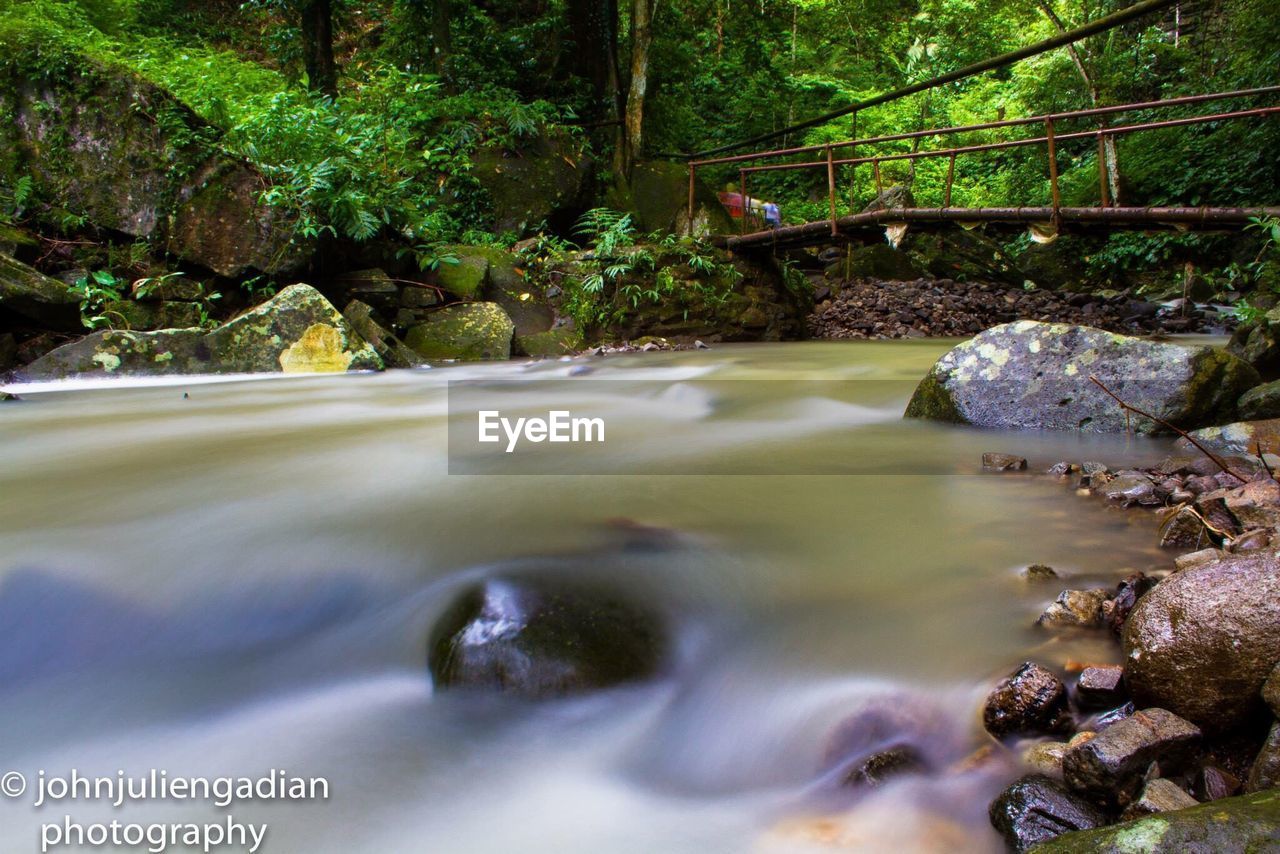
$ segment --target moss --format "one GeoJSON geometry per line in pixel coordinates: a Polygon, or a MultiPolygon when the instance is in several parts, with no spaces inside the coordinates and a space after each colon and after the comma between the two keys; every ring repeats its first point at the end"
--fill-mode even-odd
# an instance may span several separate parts
{"type": "Polygon", "coordinates": [[[506,359],[510,356],[514,325],[501,307],[493,303],[470,303],[449,307],[433,314],[427,322],[411,328],[405,336],[404,343],[425,359],[492,360],[506,359]]]}
{"type": "Polygon", "coordinates": [[[919,384],[912,397],[904,414],[905,418],[916,418],[957,423],[965,423],[965,419],[955,406],[950,394],[946,391],[935,370],[930,372],[919,384]]]}
{"type": "Polygon", "coordinates": [[[577,330],[565,327],[527,335],[514,337],[513,349],[517,352],[525,355],[537,357],[541,356],[552,357],[573,354],[583,349],[584,343],[581,335],[577,330]]]}
{"type": "Polygon", "coordinates": [[[487,252],[481,251],[484,247],[470,247],[461,246],[446,248],[446,252],[456,257],[456,262],[441,262],[436,271],[436,279],[443,289],[462,299],[473,299],[479,296],[487,279],[490,263],[487,252]]]}

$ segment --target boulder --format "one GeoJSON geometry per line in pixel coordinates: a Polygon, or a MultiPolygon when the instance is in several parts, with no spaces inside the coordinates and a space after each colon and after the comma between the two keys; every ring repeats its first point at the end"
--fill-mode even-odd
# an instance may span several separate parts
{"type": "Polygon", "coordinates": [[[1241,419],[1249,421],[1280,418],[1280,379],[1257,386],[1243,394],[1238,401],[1238,414],[1241,419]]]}
{"type": "Polygon", "coordinates": [[[1041,775],[1028,775],[1014,782],[990,804],[989,817],[992,824],[1005,840],[1010,850],[1021,853],[1070,831],[1086,830],[1104,825],[1107,819],[1098,809],[1054,779],[1041,775]]]}
{"type": "Polygon", "coordinates": [[[82,330],[78,300],[67,285],[55,279],[46,276],[6,254],[0,253],[0,308],[13,312],[47,328],[65,331],[82,330]]]}
{"type": "MultiPolygon", "coordinates": [[[[1280,418],[1254,421],[1233,422],[1205,428],[1191,432],[1191,436],[1210,449],[1219,452],[1253,456],[1259,453],[1280,453],[1280,418]]],[[[1189,449],[1193,447],[1186,439],[1178,439],[1177,444],[1180,448],[1189,449]]]]}
{"type": "Polygon", "coordinates": [[[89,376],[270,372],[303,373],[382,369],[383,363],[376,353],[322,295],[309,285],[297,284],[284,289],[272,299],[211,331],[197,328],[141,332],[115,331],[98,332],[53,350],[17,372],[20,380],[42,380],[89,376]]]}
{"type": "Polygon", "coordinates": [[[665,629],[659,616],[640,607],[618,591],[606,587],[542,578],[490,578],[466,590],[439,620],[429,645],[429,666],[437,687],[494,690],[529,699],[543,699],[581,693],[654,677],[662,667],[666,648],[665,629]]]}
{"type": "Polygon", "coordinates": [[[1272,309],[1262,318],[1239,326],[1232,335],[1227,347],[1228,351],[1254,366],[1266,379],[1276,379],[1280,374],[1280,309],[1272,309]]]}
{"type": "Polygon", "coordinates": [[[1179,810],[1197,806],[1198,801],[1172,781],[1164,778],[1156,778],[1147,782],[1138,798],[1125,810],[1123,816],[1126,820],[1148,815],[1179,810]]]}
{"type": "Polygon", "coordinates": [[[905,416],[1010,429],[1048,429],[1120,432],[1128,426],[1141,433],[1159,433],[1165,429],[1149,419],[1127,415],[1118,404],[1088,379],[1093,374],[1127,402],[1186,430],[1231,419],[1239,394],[1259,381],[1255,369],[1221,350],[1207,346],[1186,346],[1128,337],[1081,326],[1021,321],[994,327],[961,344],[942,357],[916,389],[905,416]]]}
{"type": "Polygon", "coordinates": [[[493,230],[497,233],[511,232],[522,234],[545,222],[566,233],[590,203],[593,164],[580,145],[561,132],[540,134],[517,151],[498,145],[483,146],[473,155],[471,173],[489,197],[493,208],[493,230]]]}
{"type": "Polygon", "coordinates": [[[1163,813],[1107,827],[1064,834],[1038,848],[1036,854],[1125,854],[1139,850],[1145,854],[1185,854],[1189,852],[1207,852],[1241,854],[1276,850],[1280,845],[1280,790],[1273,790],[1224,799],[1186,809],[1163,813]]]}
{"type": "Polygon", "coordinates": [[[412,368],[423,364],[423,359],[378,322],[371,307],[358,300],[352,300],[343,311],[343,316],[359,336],[371,345],[388,368],[412,368]]]}
{"type": "Polygon", "coordinates": [[[107,303],[103,306],[101,314],[106,317],[113,327],[136,331],[152,331],[162,329],[190,328],[200,326],[206,317],[201,305],[195,302],[177,301],[146,301],[121,300],[107,303]]]}
{"type": "Polygon", "coordinates": [[[231,278],[253,269],[273,274],[299,267],[312,251],[309,245],[296,239],[296,215],[261,202],[262,191],[270,182],[244,159],[230,155],[218,147],[219,132],[164,90],[132,74],[83,55],[75,60],[74,69],[39,76],[22,74],[20,61],[0,72],[0,113],[10,118],[0,129],[0,146],[12,152],[41,194],[65,209],[84,215],[96,226],[151,241],[180,257],[231,278]]]}
{"type": "Polygon", "coordinates": [[[502,252],[489,247],[471,246],[451,246],[442,251],[448,252],[449,257],[440,261],[434,272],[434,278],[443,290],[461,299],[477,299],[487,280],[491,252],[502,252]]]}
{"type": "Polygon", "coordinates": [[[409,329],[405,336],[405,343],[424,359],[491,360],[504,360],[510,358],[514,327],[511,320],[496,303],[481,302],[453,305],[432,313],[425,322],[409,329]]]}
{"type": "MultiPolygon", "coordinates": [[[[688,167],[667,160],[634,164],[629,180],[616,185],[606,197],[606,205],[612,209],[632,212],[633,222],[640,233],[658,232],[689,234],[688,195],[688,167]]],[[[735,228],[730,216],[714,192],[699,178],[695,185],[695,198],[693,234],[697,236],[732,234],[735,228]]]]}
{"type": "Polygon", "coordinates": [[[913,281],[921,278],[923,271],[915,265],[907,254],[884,243],[878,243],[849,249],[849,259],[835,262],[828,270],[829,278],[842,278],[861,279],[880,281],[913,281]]]}
{"type": "Polygon", "coordinates": [[[1222,556],[1216,561],[1174,573],[1139,600],[1124,628],[1125,679],[1137,703],[1162,706],[1211,732],[1224,732],[1262,718],[1267,711],[1261,695],[1262,686],[1280,658],[1280,561],[1276,550],[1222,556]]]}
{"type": "Polygon", "coordinates": [[[1075,791],[1122,807],[1133,801],[1152,762],[1159,761],[1162,772],[1176,770],[1188,762],[1201,741],[1201,731],[1189,722],[1164,709],[1150,707],[1109,725],[1090,740],[1069,749],[1063,756],[1063,773],[1066,783],[1075,791]]]}
{"type": "Polygon", "coordinates": [[[1272,725],[1264,742],[1253,762],[1248,776],[1245,782],[1245,792],[1253,792],[1280,787],[1280,722],[1272,725]]]}
{"type": "Polygon", "coordinates": [[[1072,724],[1066,688],[1055,674],[1032,662],[1026,662],[998,684],[988,696],[983,710],[983,723],[988,732],[998,739],[1014,735],[1037,735],[1069,732],[1072,724]]]}

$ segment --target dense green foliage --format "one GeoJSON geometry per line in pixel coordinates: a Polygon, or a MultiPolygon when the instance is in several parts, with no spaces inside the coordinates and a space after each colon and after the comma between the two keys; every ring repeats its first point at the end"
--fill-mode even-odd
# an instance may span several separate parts
{"type": "MultiPolygon", "coordinates": [[[[597,33],[583,28],[584,13],[596,21],[619,4],[586,0],[451,0],[337,0],[333,44],[339,72],[335,99],[308,90],[295,0],[0,0],[0,63],[32,77],[69,74],[86,62],[129,69],[171,91],[220,132],[220,145],[256,163],[270,180],[264,200],[297,211],[301,235],[365,241],[378,236],[395,240],[427,267],[437,261],[442,243],[515,239],[487,233],[489,200],[469,170],[479,145],[515,152],[551,128],[568,129],[588,145],[607,187],[628,82],[629,4],[597,33]],[[583,64],[613,53],[611,73],[593,82],[583,64]]],[[[1126,0],[1053,0],[1049,3],[994,0],[763,0],[694,0],[655,5],[643,154],[704,149],[759,134],[1035,41],[1128,5],[1126,0]]],[[[1063,50],[863,112],[856,117],[859,137],[1115,103],[1275,83],[1280,61],[1280,19],[1269,0],[1223,0],[1193,6],[1175,34],[1171,15],[1157,16],[1082,42],[1075,57],[1063,50]]],[[[1126,136],[1116,146],[1123,199],[1132,204],[1271,203],[1280,180],[1280,122],[1253,120],[1126,136]]],[[[959,158],[955,167],[954,204],[1044,204],[1049,196],[1043,148],[1031,147],[959,158]]],[[[1213,237],[1124,235],[1101,246],[1088,261],[1103,279],[1151,262],[1173,262],[1223,251],[1213,237]]],[[[753,195],[776,199],[790,222],[826,217],[825,172],[771,173],[752,184],[753,195]]],[[[1091,139],[1061,146],[1063,201],[1088,205],[1099,200],[1097,150],[1091,139]]],[[[909,184],[921,205],[942,202],[946,158],[885,163],[882,182],[909,184]]],[[[0,215],[13,219],[40,212],[28,177],[0,154],[0,215]]],[[[859,209],[875,196],[872,172],[864,168],[840,173],[840,211],[859,209]]],[[[846,140],[853,131],[848,117],[776,140],[779,146],[846,140]]],[[[736,168],[727,167],[704,174],[717,189],[737,181],[736,168]]],[[[1257,275],[1248,258],[1232,258],[1244,278],[1257,275]]],[[[945,142],[979,142],[996,138],[992,131],[945,142]]],[[[907,151],[913,143],[900,142],[879,149],[907,151]]],[[[579,243],[591,237],[566,233],[559,236],[579,243]]],[[[944,142],[925,138],[925,150],[944,142]]]]}

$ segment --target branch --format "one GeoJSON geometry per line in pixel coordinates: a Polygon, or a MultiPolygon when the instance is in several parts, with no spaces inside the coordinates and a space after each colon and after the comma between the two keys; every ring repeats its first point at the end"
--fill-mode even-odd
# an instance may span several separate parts
{"type": "Polygon", "coordinates": [[[1225,461],[1186,432],[1164,420],[1127,403],[1115,394],[1095,376],[1091,375],[1089,379],[1109,396],[1117,402],[1126,413],[1131,412],[1149,419],[1162,426],[1177,433],[1214,462],[1224,472],[1238,479],[1243,483],[1247,483],[1251,478],[1232,470],[1225,461]]]}

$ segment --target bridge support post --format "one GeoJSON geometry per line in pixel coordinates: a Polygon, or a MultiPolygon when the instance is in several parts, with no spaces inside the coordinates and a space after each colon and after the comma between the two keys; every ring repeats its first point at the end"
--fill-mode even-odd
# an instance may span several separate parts
{"type": "Polygon", "coordinates": [[[951,205],[954,175],[956,159],[956,152],[951,152],[949,160],[945,189],[943,207],[948,209],[951,205]]]}
{"type": "Polygon", "coordinates": [[[739,173],[740,179],[741,221],[741,230],[743,235],[748,234],[748,223],[747,221],[750,209],[750,202],[747,185],[747,172],[741,168],[739,173]]]}
{"type": "Polygon", "coordinates": [[[1061,203],[1058,175],[1056,144],[1054,130],[1054,120],[1052,116],[1048,116],[1045,120],[1047,149],[1048,148],[1049,169],[1051,188],[1053,219],[1055,225],[1059,223],[1061,203]]]}
{"type": "Polygon", "coordinates": [[[829,143],[826,148],[830,220],[831,233],[833,237],[838,234],[836,200],[836,182],[833,149],[829,143]]]}
{"type": "Polygon", "coordinates": [[[1100,129],[1097,136],[1097,161],[1099,177],[1100,201],[1101,207],[1106,208],[1110,206],[1108,191],[1108,183],[1105,146],[1105,133],[1100,129]]]}
{"type": "Polygon", "coordinates": [[[688,233],[690,237],[694,236],[695,228],[694,224],[695,210],[695,194],[696,168],[691,162],[688,171],[688,233]]]}

